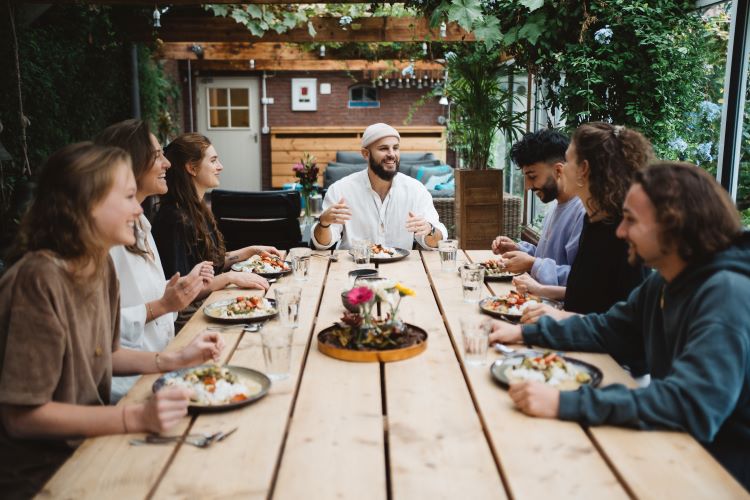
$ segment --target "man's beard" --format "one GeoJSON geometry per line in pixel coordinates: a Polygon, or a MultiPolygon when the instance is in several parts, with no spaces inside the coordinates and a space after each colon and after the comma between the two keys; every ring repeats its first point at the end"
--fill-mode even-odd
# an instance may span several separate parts
{"type": "Polygon", "coordinates": [[[641,266],[645,264],[644,260],[639,254],[635,246],[629,243],[628,244],[628,262],[631,266],[636,267],[641,266]]]}
{"type": "Polygon", "coordinates": [[[398,172],[399,171],[400,163],[399,159],[397,157],[395,160],[396,167],[394,171],[387,171],[382,165],[382,163],[375,163],[371,154],[368,159],[370,170],[371,168],[375,175],[385,181],[389,181],[393,179],[398,172]]]}
{"type": "Polygon", "coordinates": [[[540,199],[543,203],[548,203],[556,199],[559,194],[559,190],[557,184],[553,176],[549,176],[542,187],[538,189],[532,190],[541,194],[540,199]]]}

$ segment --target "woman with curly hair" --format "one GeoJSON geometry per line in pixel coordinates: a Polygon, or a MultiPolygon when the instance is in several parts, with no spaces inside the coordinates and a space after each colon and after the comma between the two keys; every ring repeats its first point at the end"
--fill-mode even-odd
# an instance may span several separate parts
{"type": "Polygon", "coordinates": [[[633,266],[628,263],[628,248],[626,243],[616,237],[616,230],[622,218],[622,205],[635,174],[650,162],[653,155],[651,145],[643,135],[625,127],[599,122],[580,125],[574,133],[566,154],[566,162],[563,174],[573,193],[580,197],[586,210],[577,256],[571,268],[566,287],[541,285],[525,274],[514,280],[519,290],[558,300],[564,299],[565,311],[558,311],[546,305],[527,307],[522,318],[522,322],[534,322],[544,314],[561,319],[576,313],[604,312],[617,302],[627,299],[629,293],[646,278],[646,270],[640,262],[633,266]]]}
{"type": "Polygon", "coordinates": [[[119,148],[80,143],[64,147],[49,158],[40,172],[36,197],[22,221],[11,260],[13,264],[0,279],[0,489],[5,499],[30,498],[73,452],[80,438],[134,432],[161,432],[176,425],[186,413],[190,392],[178,387],[165,388],[146,401],[109,407],[112,375],[152,373],[196,365],[219,356],[224,344],[217,332],[202,332],[182,350],[162,353],[137,351],[119,347],[120,313],[118,280],[108,251],[115,245],[135,245],[134,225],[142,212],[136,198],[136,184],[127,153],[119,148]]]}
{"type": "MultiPolygon", "coordinates": [[[[168,281],[165,277],[158,250],[151,232],[151,225],[145,215],[141,214],[135,224],[136,243],[132,245],[117,245],[110,250],[120,284],[121,304],[120,327],[121,345],[130,349],[153,351],[161,351],[175,335],[174,321],[177,317],[177,312],[189,306],[213,277],[213,269],[210,262],[199,262],[185,274],[174,272],[168,281]]],[[[121,147],[130,155],[137,187],[136,199],[141,205],[151,196],[164,194],[168,191],[165,176],[170,166],[157,139],[150,131],[147,123],[141,120],[130,119],[110,126],[97,135],[95,142],[104,145],[121,147]]],[[[128,392],[138,377],[114,377],[112,387],[112,402],[116,402],[128,392]]]]}
{"type": "MultiPolygon", "coordinates": [[[[211,291],[222,289],[231,284],[244,288],[268,289],[269,285],[266,279],[256,274],[228,270],[232,264],[245,260],[256,254],[267,255],[280,255],[276,248],[265,246],[252,246],[232,251],[226,251],[222,234],[218,229],[215,219],[203,198],[207,190],[219,186],[219,176],[223,168],[215,148],[205,136],[195,133],[188,133],[180,136],[170,143],[165,150],[165,154],[172,166],[166,173],[168,192],[160,201],[158,211],[153,224],[154,235],[165,273],[185,273],[201,261],[212,261],[216,274],[210,285],[211,291]]],[[[177,325],[185,320],[185,315],[181,314],[177,325]]]]}

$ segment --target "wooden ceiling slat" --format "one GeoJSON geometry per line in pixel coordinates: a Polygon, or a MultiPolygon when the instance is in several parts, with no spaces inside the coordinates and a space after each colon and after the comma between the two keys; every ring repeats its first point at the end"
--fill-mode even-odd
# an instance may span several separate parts
{"type": "Polygon", "coordinates": [[[317,32],[314,38],[310,36],[306,27],[294,29],[282,34],[267,31],[262,38],[252,36],[246,27],[229,18],[205,16],[191,16],[167,13],[161,17],[162,27],[156,30],[146,18],[132,19],[127,22],[128,31],[134,41],[150,41],[157,37],[166,42],[280,42],[300,43],[321,42],[395,42],[426,41],[475,41],[473,34],[467,32],[455,23],[448,23],[446,38],[440,38],[438,29],[430,29],[427,19],[409,17],[405,18],[373,17],[355,19],[352,24],[360,25],[359,29],[342,29],[336,17],[316,17],[311,20],[317,32]]]}
{"type": "MultiPolygon", "coordinates": [[[[167,4],[173,6],[200,6],[206,3],[205,0],[163,0],[159,2],[155,2],[152,0],[23,0],[27,3],[40,3],[56,5],[77,4],[120,5],[149,6],[153,7],[156,4],[163,5],[167,4]]],[[[262,4],[271,5],[276,4],[280,5],[301,4],[351,4],[372,3],[372,0],[348,0],[344,1],[338,0],[213,0],[209,3],[218,4],[262,4]]]]}

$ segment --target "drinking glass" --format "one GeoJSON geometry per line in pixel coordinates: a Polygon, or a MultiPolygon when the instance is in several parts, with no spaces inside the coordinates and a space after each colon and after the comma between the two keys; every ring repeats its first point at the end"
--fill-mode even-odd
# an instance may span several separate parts
{"type": "Polygon", "coordinates": [[[287,326],[279,326],[277,327],[267,327],[261,330],[261,336],[263,353],[266,369],[266,375],[273,380],[282,380],[289,376],[291,360],[291,353],[292,341],[294,329],[287,326]]]}
{"type": "Polygon", "coordinates": [[[438,241],[438,249],[440,257],[441,267],[441,271],[451,271],[455,272],[456,268],[457,253],[458,249],[458,244],[457,240],[451,239],[447,239],[438,241]]]}
{"type": "Polygon", "coordinates": [[[290,249],[291,265],[295,281],[307,281],[311,254],[311,249],[304,247],[290,249]]]}
{"type": "Polygon", "coordinates": [[[279,314],[279,319],[282,325],[294,328],[298,327],[299,308],[301,296],[302,288],[298,286],[285,286],[283,287],[278,287],[274,289],[276,304],[279,314]]]}
{"type": "Polygon", "coordinates": [[[476,303],[480,301],[482,294],[482,289],[484,278],[484,267],[477,263],[467,263],[462,266],[460,271],[463,289],[463,297],[465,302],[472,303],[476,303]]]}
{"type": "Polygon", "coordinates": [[[369,265],[370,259],[370,242],[366,240],[353,240],[352,243],[351,252],[355,263],[357,267],[361,267],[369,265]]]}
{"type": "Polygon", "coordinates": [[[459,318],[462,332],[464,361],[467,365],[476,366],[485,364],[489,340],[489,336],[491,325],[487,318],[474,314],[459,318]]]}

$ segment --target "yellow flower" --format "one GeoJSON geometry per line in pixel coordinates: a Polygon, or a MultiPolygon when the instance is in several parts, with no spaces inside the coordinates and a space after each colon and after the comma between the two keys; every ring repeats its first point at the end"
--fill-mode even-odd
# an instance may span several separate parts
{"type": "Polygon", "coordinates": [[[398,282],[395,286],[401,296],[414,296],[415,294],[414,290],[411,289],[405,286],[398,282]]]}

